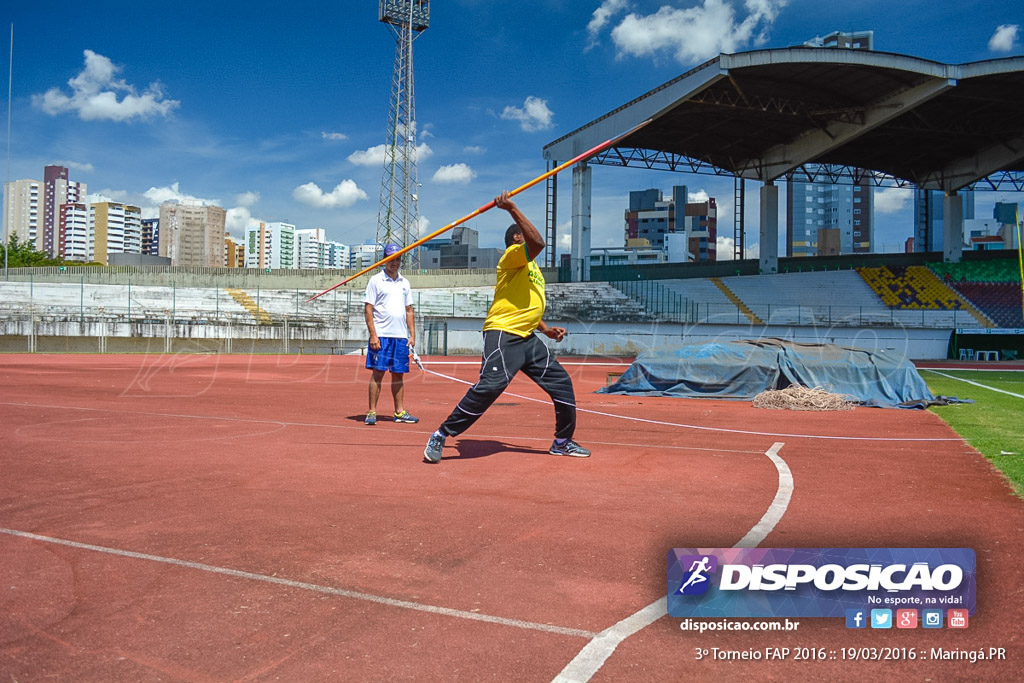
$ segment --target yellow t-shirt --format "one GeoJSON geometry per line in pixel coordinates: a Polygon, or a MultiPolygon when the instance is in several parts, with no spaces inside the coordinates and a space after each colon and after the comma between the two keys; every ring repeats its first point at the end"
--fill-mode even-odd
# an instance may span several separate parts
{"type": "Polygon", "coordinates": [[[532,334],[542,319],[546,304],[545,293],[545,282],[539,266],[529,258],[526,244],[514,244],[506,249],[497,266],[497,278],[494,297],[482,330],[502,330],[523,337],[532,334]]]}

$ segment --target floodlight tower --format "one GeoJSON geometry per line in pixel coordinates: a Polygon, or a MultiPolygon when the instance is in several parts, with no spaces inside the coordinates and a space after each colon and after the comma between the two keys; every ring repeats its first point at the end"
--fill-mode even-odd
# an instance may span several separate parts
{"type": "Polygon", "coordinates": [[[376,239],[379,245],[394,243],[404,247],[418,238],[418,188],[413,66],[413,40],[429,26],[429,0],[379,0],[379,19],[390,27],[396,39],[396,45],[387,134],[376,239]]]}

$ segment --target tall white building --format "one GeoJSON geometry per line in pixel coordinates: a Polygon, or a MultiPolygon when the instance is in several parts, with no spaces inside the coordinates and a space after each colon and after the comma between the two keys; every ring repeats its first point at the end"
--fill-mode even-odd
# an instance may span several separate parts
{"type": "Polygon", "coordinates": [[[94,261],[94,234],[90,225],[90,215],[89,206],[84,203],[65,203],[60,206],[60,220],[61,232],[64,236],[63,247],[60,257],[67,260],[86,263],[94,261]]]}
{"type": "Polygon", "coordinates": [[[42,250],[42,239],[41,220],[42,210],[41,203],[42,181],[24,179],[4,183],[3,230],[3,239],[5,244],[11,239],[17,238],[21,242],[31,241],[36,250],[42,250]]]}
{"type": "Polygon", "coordinates": [[[326,242],[325,231],[321,228],[295,230],[296,248],[296,267],[302,269],[314,269],[324,267],[323,248],[326,242]]]}
{"type": "Polygon", "coordinates": [[[323,268],[346,269],[350,267],[350,250],[348,246],[335,241],[329,241],[324,246],[324,259],[323,268]]]}
{"type": "Polygon", "coordinates": [[[349,249],[349,268],[362,269],[371,265],[381,258],[382,252],[380,245],[373,243],[366,243],[358,245],[352,245],[349,249]]]}
{"type": "Polygon", "coordinates": [[[262,223],[257,227],[251,227],[246,230],[246,268],[292,269],[296,267],[295,225],[279,222],[262,223]]]}

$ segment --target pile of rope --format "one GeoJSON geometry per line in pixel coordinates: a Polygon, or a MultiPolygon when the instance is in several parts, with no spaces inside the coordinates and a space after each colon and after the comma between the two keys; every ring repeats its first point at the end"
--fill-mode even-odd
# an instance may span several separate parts
{"type": "Polygon", "coordinates": [[[821,387],[809,388],[798,385],[792,385],[781,390],[766,390],[754,397],[753,406],[757,408],[779,410],[824,411],[853,410],[857,403],[850,396],[828,392],[821,387]]]}

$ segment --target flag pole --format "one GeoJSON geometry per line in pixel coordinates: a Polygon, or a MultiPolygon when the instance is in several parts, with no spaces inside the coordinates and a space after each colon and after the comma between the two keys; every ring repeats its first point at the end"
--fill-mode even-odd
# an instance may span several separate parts
{"type": "MultiPolygon", "coordinates": [[[[417,240],[391,255],[383,258],[372,265],[363,269],[339,283],[307,299],[306,304],[376,268],[393,259],[400,258],[403,254],[457,226],[470,220],[495,207],[495,201],[491,201],[468,214],[444,226],[417,240]]],[[[509,197],[515,196],[565,169],[572,165],[585,160],[612,146],[632,133],[649,123],[648,119],[624,133],[608,140],[565,162],[509,192],[509,197]]]]}

